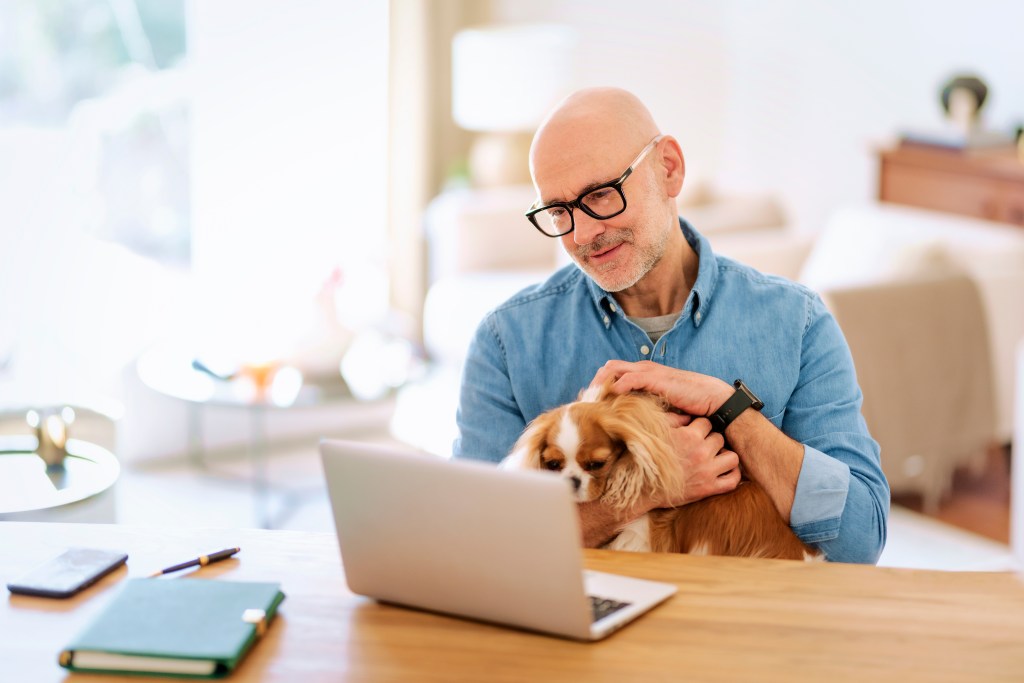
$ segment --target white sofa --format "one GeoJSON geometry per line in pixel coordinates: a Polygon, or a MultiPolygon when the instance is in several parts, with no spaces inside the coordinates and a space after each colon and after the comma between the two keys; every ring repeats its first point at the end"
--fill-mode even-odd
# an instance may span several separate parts
{"type": "MultiPolygon", "coordinates": [[[[819,291],[838,319],[849,341],[865,395],[864,414],[883,451],[883,465],[894,491],[921,492],[927,508],[935,508],[948,488],[955,468],[976,462],[987,444],[1009,442],[1012,433],[1013,355],[1016,342],[1024,337],[1024,230],[1011,226],[887,204],[867,203],[838,209],[819,232],[802,232],[783,227],[784,216],[770,200],[744,198],[681,207],[681,213],[709,238],[715,250],[762,270],[797,280],[819,291]]],[[[434,276],[426,301],[424,334],[427,349],[435,363],[429,380],[401,391],[392,430],[396,437],[445,456],[450,452],[462,359],[475,327],[486,311],[526,285],[541,280],[565,259],[557,240],[539,240],[521,214],[533,197],[529,186],[482,198],[471,192],[435,205],[427,221],[434,276]]]]}

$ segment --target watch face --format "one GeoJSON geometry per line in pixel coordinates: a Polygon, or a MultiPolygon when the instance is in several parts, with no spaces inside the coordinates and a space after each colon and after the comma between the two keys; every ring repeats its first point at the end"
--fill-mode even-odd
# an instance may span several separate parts
{"type": "Polygon", "coordinates": [[[736,380],[735,386],[739,390],[745,393],[751,401],[751,407],[759,411],[764,407],[764,403],[749,389],[742,380],[736,380]]]}

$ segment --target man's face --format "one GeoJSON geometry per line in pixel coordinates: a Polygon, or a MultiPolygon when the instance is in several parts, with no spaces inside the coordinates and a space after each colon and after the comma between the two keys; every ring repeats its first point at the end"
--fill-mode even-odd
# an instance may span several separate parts
{"type": "MultiPolygon", "coordinates": [[[[562,243],[572,259],[605,291],[616,292],[626,290],[639,282],[662,258],[669,235],[667,231],[660,227],[638,207],[634,212],[635,202],[628,204],[626,212],[612,219],[597,221],[578,211],[576,218],[576,228],[574,232],[562,237],[562,243]],[[582,227],[582,223],[599,224],[582,227]]],[[[635,199],[627,194],[627,202],[635,199]]]]}
{"type": "MultiPolygon", "coordinates": [[[[658,189],[653,172],[658,154],[655,149],[640,162],[622,186],[627,206],[622,214],[606,220],[595,219],[579,209],[574,209],[575,230],[560,238],[568,254],[603,289],[610,292],[618,292],[634,286],[661,260],[670,234],[671,221],[666,218],[658,196],[658,189]]],[[[592,184],[610,181],[620,176],[633,156],[627,156],[623,166],[609,171],[610,165],[591,156],[591,163],[562,164],[545,174],[538,173],[538,187],[544,200],[574,200],[581,189],[592,184]],[[549,193],[546,186],[553,188],[549,193]]],[[[629,149],[627,155],[634,155],[640,151],[629,149]]],[[[621,153],[610,156],[622,157],[621,153]]]]}

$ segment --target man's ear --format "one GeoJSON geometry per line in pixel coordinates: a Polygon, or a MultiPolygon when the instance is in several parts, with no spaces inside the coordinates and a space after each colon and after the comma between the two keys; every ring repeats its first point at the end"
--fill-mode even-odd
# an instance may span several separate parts
{"type": "Polygon", "coordinates": [[[662,150],[659,162],[664,174],[664,190],[669,197],[677,198],[681,191],[685,176],[685,158],[680,146],[674,137],[666,135],[666,139],[661,142],[662,150]]]}

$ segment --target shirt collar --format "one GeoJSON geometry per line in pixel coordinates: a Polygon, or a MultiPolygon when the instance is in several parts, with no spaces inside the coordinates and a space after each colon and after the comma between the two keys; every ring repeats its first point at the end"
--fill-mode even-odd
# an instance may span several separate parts
{"type": "MultiPolygon", "coordinates": [[[[693,228],[686,220],[680,217],[679,223],[685,239],[698,256],[698,275],[681,313],[681,319],[690,318],[695,327],[699,327],[703,320],[707,315],[711,300],[718,278],[717,260],[707,239],[693,228]]],[[[603,289],[588,275],[586,281],[593,301],[607,328],[611,326],[611,315],[623,313],[612,295],[603,289]]]]}

